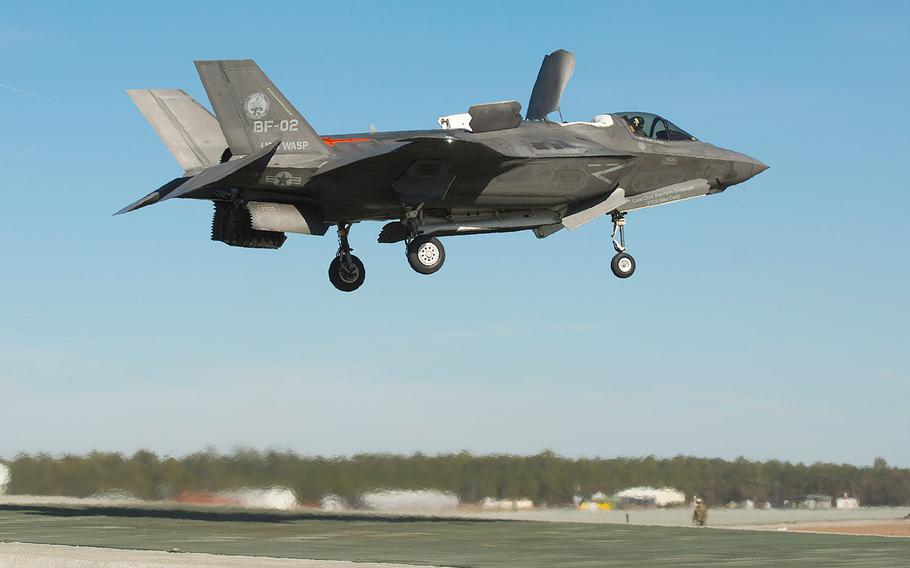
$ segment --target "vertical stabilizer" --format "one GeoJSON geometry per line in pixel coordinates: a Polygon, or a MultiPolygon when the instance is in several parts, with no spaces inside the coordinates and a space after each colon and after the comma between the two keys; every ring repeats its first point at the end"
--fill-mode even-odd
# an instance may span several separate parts
{"type": "Polygon", "coordinates": [[[227,141],[234,155],[245,155],[253,153],[278,140],[282,140],[276,153],[301,155],[316,158],[329,154],[327,148],[315,131],[269,79],[253,60],[195,61],[197,69],[227,141]]]}

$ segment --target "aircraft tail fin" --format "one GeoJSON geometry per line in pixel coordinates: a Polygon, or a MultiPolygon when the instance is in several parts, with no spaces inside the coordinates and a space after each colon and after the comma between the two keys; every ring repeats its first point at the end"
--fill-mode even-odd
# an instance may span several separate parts
{"type": "Polygon", "coordinates": [[[177,89],[136,89],[126,91],[147,120],[157,133],[184,171],[193,172],[218,163],[228,146],[218,122],[214,116],[184,91],[177,89]]]}
{"type": "Polygon", "coordinates": [[[196,67],[233,155],[249,155],[280,139],[277,154],[292,154],[309,156],[315,158],[328,155],[329,151],[321,139],[303,117],[268,78],[253,60],[195,61],[196,67]]]}

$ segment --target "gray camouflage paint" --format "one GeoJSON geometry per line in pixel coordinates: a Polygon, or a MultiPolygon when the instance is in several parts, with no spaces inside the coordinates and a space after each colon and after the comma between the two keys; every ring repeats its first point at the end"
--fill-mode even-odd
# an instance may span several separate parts
{"type": "MultiPolygon", "coordinates": [[[[496,116],[496,105],[485,105],[490,124],[516,127],[481,132],[453,129],[365,133],[319,136],[252,60],[196,62],[232,156],[230,162],[194,169],[122,210],[120,214],[173,197],[293,205],[310,217],[329,224],[374,220],[400,221],[406,208],[420,208],[421,233],[441,235],[535,229],[540,238],[557,231],[562,217],[598,206],[620,187],[625,194],[615,209],[628,211],[722,191],[763,171],[768,166],[748,156],[695,140],[666,141],[636,135],[621,115],[607,115],[598,122],[561,123],[544,120],[513,120],[518,103],[502,103],[504,115],[496,116]]],[[[209,147],[216,133],[190,130],[191,117],[147,111],[135,91],[130,93],[171,150],[179,140],[205,139],[209,147]]],[[[554,70],[553,88],[547,92],[543,67],[529,105],[538,117],[554,111],[572,68],[554,70]]],[[[574,68],[574,57],[561,50],[548,57],[574,68]]],[[[383,242],[402,240],[402,232],[394,231],[383,242]]],[[[211,128],[210,120],[195,120],[211,128]]]]}

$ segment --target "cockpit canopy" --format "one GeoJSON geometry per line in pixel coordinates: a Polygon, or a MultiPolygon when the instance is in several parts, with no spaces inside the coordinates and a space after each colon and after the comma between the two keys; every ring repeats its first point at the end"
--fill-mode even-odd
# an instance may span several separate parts
{"type": "Polygon", "coordinates": [[[639,112],[622,112],[617,114],[623,118],[634,135],[657,140],[670,141],[693,141],[697,140],[696,138],[662,117],[651,113],[639,112]]]}

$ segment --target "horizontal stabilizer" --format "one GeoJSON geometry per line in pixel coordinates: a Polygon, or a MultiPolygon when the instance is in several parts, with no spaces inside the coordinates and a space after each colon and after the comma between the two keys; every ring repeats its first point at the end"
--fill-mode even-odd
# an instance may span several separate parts
{"type": "Polygon", "coordinates": [[[116,212],[114,215],[119,215],[130,212],[143,207],[156,203],[168,195],[185,182],[191,178],[188,177],[179,177],[169,182],[158,189],[152,192],[133,203],[116,212]]]}
{"type": "Polygon", "coordinates": [[[230,161],[212,166],[204,170],[196,176],[177,178],[117,212],[115,216],[125,213],[168,199],[185,196],[194,191],[216,185],[235,175],[242,175],[247,173],[257,177],[262,174],[275,152],[281,141],[277,141],[255,153],[240,159],[230,161]]]}
{"type": "Polygon", "coordinates": [[[241,159],[233,160],[210,167],[185,182],[160,200],[182,197],[196,190],[214,186],[223,182],[228,178],[241,173],[261,174],[265,169],[281,143],[280,139],[264,148],[241,159]]]}
{"type": "Polygon", "coordinates": [[[184,171],[197,171],[220,162],[220,158],[228,145],[216,118],[183,90],[175,89],[135,89],[126,91],[133,101],[153,128],[184,171]]]}

